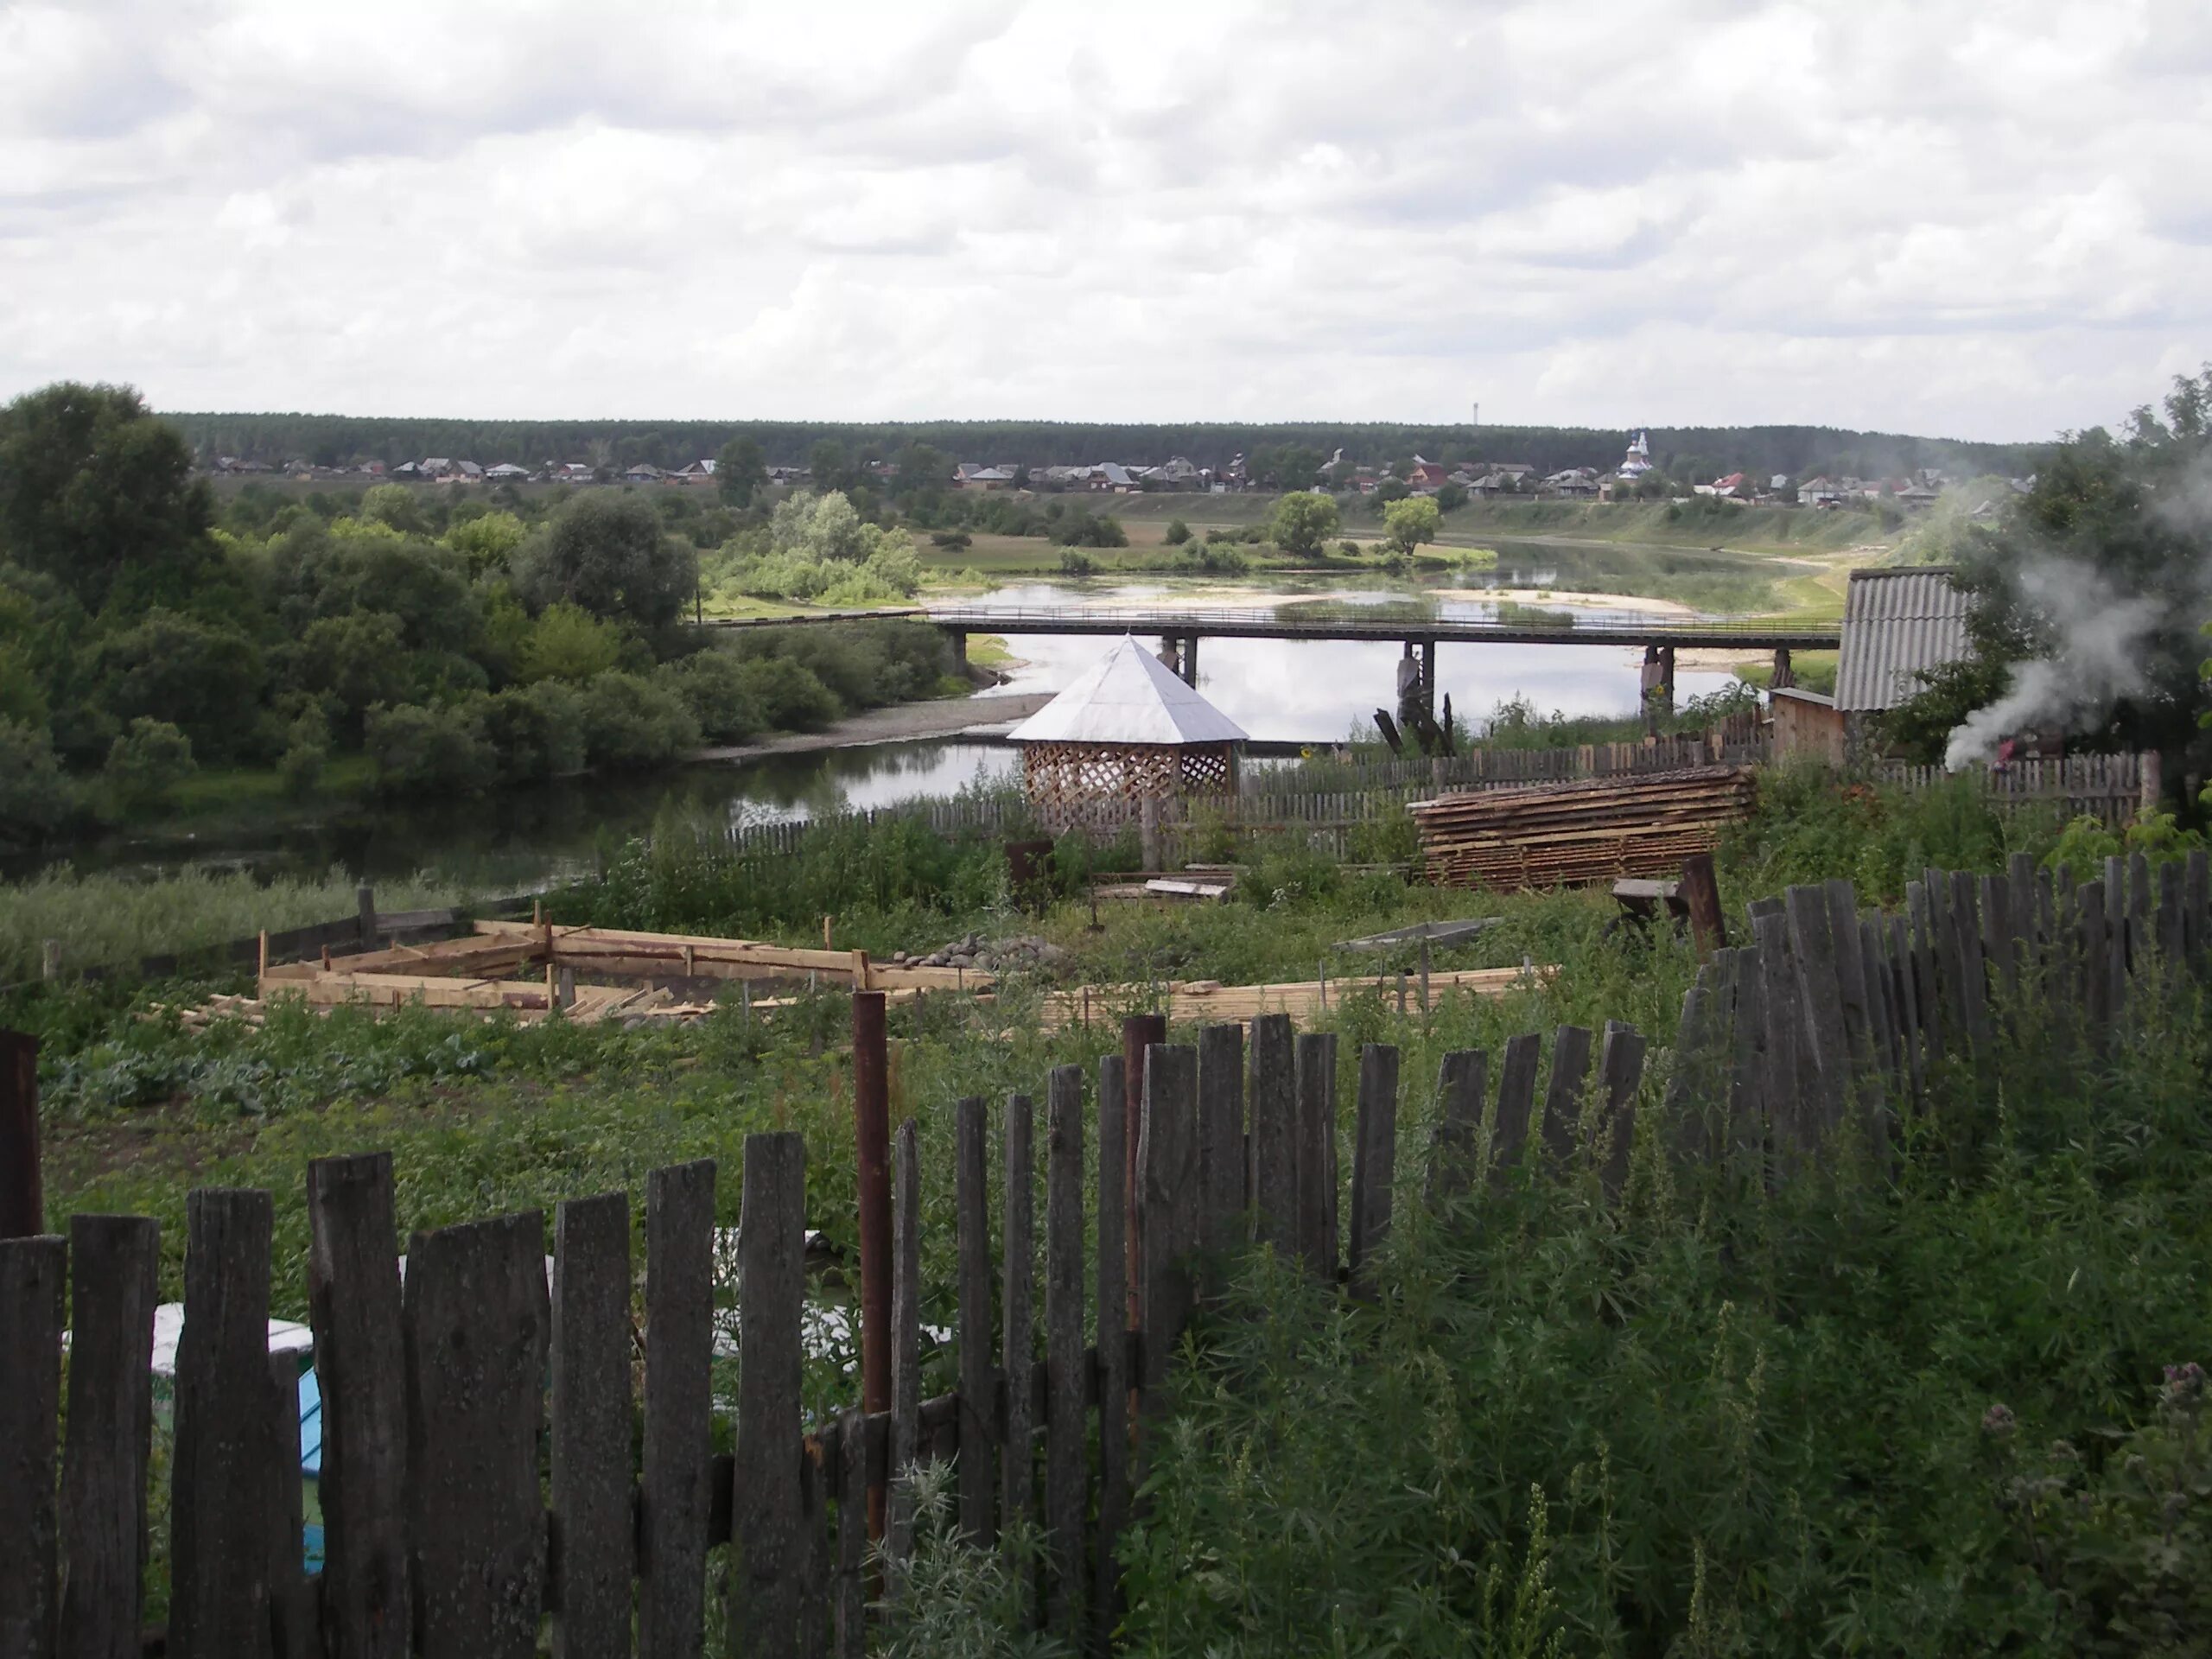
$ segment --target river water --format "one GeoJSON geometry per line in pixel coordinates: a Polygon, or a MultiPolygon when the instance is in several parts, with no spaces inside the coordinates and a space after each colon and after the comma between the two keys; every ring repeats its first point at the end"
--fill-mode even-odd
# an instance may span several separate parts
{"type": "MultiPolygon", "coordinates": [[[[197,861],[313,871],[340,864],[366,880],[434,868],[486,886],[522,885],[582,869],[668,811],[734,823],[791,819],[944,795],[1017,772],[1019,754],[1011,747],[935,738],[759,759],[637,779],[589,779],[470,800],[391,804],[315,823],[283,822],[210,840],[114,839],[69,853],[79,868],[155,868],[197,861]]],[[[1256,607],[1313,598],[1356,605],[1417,602],[1446,616],[1495,613],[1482,589],[1525,591],[1541,609],[1598,616],[1601,608],[1575,602],[1573,592],[1632,594],[1662,602],[1679,594],[1707,615],[1767,607],[1770,563],[1716,553],[1508,544],[1496,569],[1462,570],[1416,582],[1272,576],[1247,579],[1027,581],[996,588],[973,601],[999,607],[1256,607]]],[[[1394,700],[1398,644],[1205,639],[1198,647],[1198,690],[1257,740],[1319,744],[1338,741],[1394,700]]],[[[1510,698],[1524,697],[1540,711],[1603,715],[1632,713],[1637,703],[1640,647],[1445,644],[1438,647],[1438,683],[1460,716],[1475,721],[1510,698]]],[[[1018,662],[995,695],[1063,688],[1115,642],[1099,636],[1009,636],[1007,645],[1018,662]]],[[[1732,678],[1726,668],[1679,671],[1679,699],[1717,690],[1732,678]]],[[[978,722],[990,721],[988,690],[975,698],[978,722]]]]}

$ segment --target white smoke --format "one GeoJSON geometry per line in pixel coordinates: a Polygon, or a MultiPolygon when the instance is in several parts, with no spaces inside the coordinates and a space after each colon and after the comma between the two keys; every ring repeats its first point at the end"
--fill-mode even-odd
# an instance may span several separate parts
{"type": "Polygon", "coordinates": [[[2004,739],[2028,729],[2058,726],[2071,730],[2145,689],[2145,657],[2151,636],[2174,606],[2188,603],[2190,594],[2121,594],[2096,570],[2075,562],[2048,558],[2024,565],[2018,577],[2021,595],[2049,626],[2059,642],[2056,655],[2018,664],[2008,690],[1997,701],[1973,713],[1948,735],[1944,764],[1948,770],[1989,759],[2004,739]]]}

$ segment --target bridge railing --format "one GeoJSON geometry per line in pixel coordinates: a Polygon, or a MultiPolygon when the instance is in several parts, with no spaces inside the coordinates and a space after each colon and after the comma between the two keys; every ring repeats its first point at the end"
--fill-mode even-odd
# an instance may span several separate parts
{"type": "Polygon", "coordinates": [[[1487,629],[1504,632],[1549,632],[1598,635],[1737,634],[1764,639],[1789,636],[1833,643],[1835,628],[1756,617],[1708,617],[1624,610],[1570,612],[1574,596],[1562,594],[1555,603],[1523,606],[1503,601],[1491,615],[1447,615],[1429,606],[1383,603],[1372,605],[1298,602],[1274,607],[1154,609],[1134,607],[944,607],[930,608],[926,619],[940,626],[1007,632],[1122,629],[1133,634],[1204,633],[1253,629],[1355,629],[1385,637],[1433,629],[1487,629]]]}

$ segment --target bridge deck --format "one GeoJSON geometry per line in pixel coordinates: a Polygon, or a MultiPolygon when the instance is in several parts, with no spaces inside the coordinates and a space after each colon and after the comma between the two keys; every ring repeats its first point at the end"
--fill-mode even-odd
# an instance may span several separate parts
{"type": "Polygon", "coordinates": [[[1599,614],[1524,613],[1494,619],[1452,618],[1395,606],[1342,606],[1296,604],[1271,609],[1017,609],[989,607],[931,608],[925,618],[940,627],[974,633],[1179,636],[1294,639],[1497,643],[1824,650],[1839,645],[1840,624],[1792,624],[1773,619],[1700,619],[1625,611],[1599,614]]]}

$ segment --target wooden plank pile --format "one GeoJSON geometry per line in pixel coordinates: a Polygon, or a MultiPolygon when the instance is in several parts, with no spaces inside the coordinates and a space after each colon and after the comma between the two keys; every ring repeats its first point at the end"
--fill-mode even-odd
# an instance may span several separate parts
{"type": "Polygon", "coordinates": [[[1465,792],[1412,804],[1427,876],[1440,885],[1528,888],[1578,885],[1673,874],[1688,855],[1713,849],[1725,824],[1748,816],[1756,799],[1753,779],[1749,768],[1703,767],[1627,779],[1605,779],[1522,790],[1465,792]]]}
{"type": "MultiPolygon", "coordinates": [[[[1403,973],[1234,987],[1211,981],[1179,982],[1166,987],[1166,1014],[1171,1021],[1246,1021],[1267,1014],[1309,1018],[1351,992],[1364,989],[1400,997],[1402,1008],[1412,982],[1403,973]]],[[[1041,1029],[1056,1030],[1072,1025],[1118,1020],[1126,1005],[1143,1000],[1141,986],[1111,986],[1055,990],[1047,995],[1037,1017],[1041,1029]]],[[[1432,974],[1423,982],[1433,996],[1457,990],[1477,996],[1503,996],[1515,990],[1532,988],[1557,973],[1554,966],[1475,969],[1432,974]]]]}

